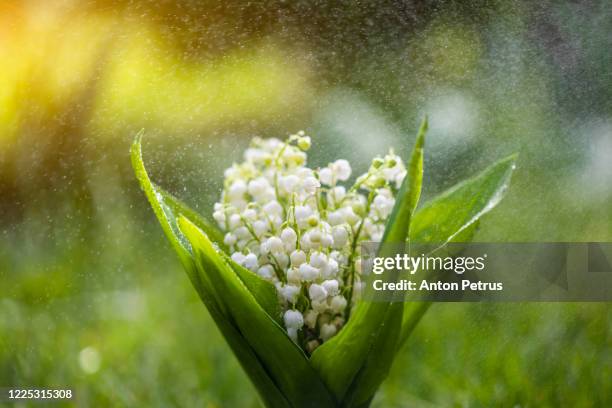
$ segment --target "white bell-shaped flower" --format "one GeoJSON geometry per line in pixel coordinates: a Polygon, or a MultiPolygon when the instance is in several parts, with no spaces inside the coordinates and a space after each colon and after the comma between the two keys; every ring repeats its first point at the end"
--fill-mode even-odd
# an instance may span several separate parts
{"type": "Polygon", "coordinates": [[[330,305],[331,310],[335,313],[343,313],[346,308],[347,305],[347,301],[343,296],[337,295],[332,298],[330,305]]]}
{"type": "Polygon", "coordinates": [[[262,266],[257,270],[257,274],[262,277],[266,279],[271,279],[274,275],[274,270],[272,266],[268,264],[262,266]]]}
{"type": "Polygon", "coordinates": [[[231,255],[231,259],[235,262],[241,265],[243,265],[243,263],[245,259],[245,255],[240,252],[236,252],[231,255]]]}
{"type": "Polygon", "coordinates": [[[321,326],[320,335],[320,336],[323,341],[327,341],[328,340],[336,334],[337,330],[336,326],[330,323],[326,323],[321,326]]]}
{"type": "Polygon", "coordinates": [[[316,268],[323,268],[327,265],[328,261],[328,260],[327,256],[323,253],[318,251],[314,251],[316,252],[311,253],[310,258],[310,262],[309,260],[310,265],[316,268]]]}
{"type": "Polygon", "coordinates": [[[316,325],[317,321],[318,313],[311,309],[305,313],[304,317],[304,321],[307,327],[314,329],[316,325]]]}
{"type": "Polygon", "coordinates": [[[328,295],[328,294],[325,288],[321,285],[314,283],[310,285],[309,290],[309,294],[310,298],[314,301],[322,301],[326,299],[328,295]]]}
{"type": "Polygon", "coordinates": [[[306,263],[300,264],[299,271],[302,280],[306,282],[309,282],[314,280],[318,278],[320,273],[319,269],[316,268],[306,263]]]}
{"type": "Polygon", "coordinates": [[[291,253],[290,257],[291,261],[291,265],[295,267],[299,267],[302,264],[306,262],[306,253],[302,250],[295,250],[291,253]]]}
{"type": "Polygon", "coordinates": [[[336,249],[340,249],[344,247],[347,243],[348,239],[348,231],[346,227],[339,225],[341,226],[336,226],[332,229],[333,247],[336,249]]]}
{"type": "Polygon", "coordinates": [[[338,294],[339,290],[339,283],[337,280],[333,279],[329,279],[324,281],[323,281],[321,285],[326,291],[328,296],[335,296],[338,294]]]}
{"type": "Polygon", "coordinates": [[[263,211],[270,216],[281,216],[283,213],[283,207],[275,200],[274,200],[267,203],[263,206],[263,211]]]}
{"type": "Polygon", "coordinates": [[[242,180],[238,179],[233,182],[230,186],[228,190],[228,195],[230,199],[230,200],[243,198],[244,195],[247,191],[247,184],[242,180]]]}
{"type": "Polygon", "coordinates": [[[258,267],[258,260],[256,255],[252,253],[248,253],[245,257],[243,261],[243,266],[252,271],[257,271],[258,267]]]}
{"type": "Polygon", "coordinates": [[[289,328],[300,329],[304,323],[304,319],[302,313],[296,310],[287,310],[284,315],[284,320],[285,326],[289,328]]]}
{"type": "Polygon", "coordinates": [[[280,238],[282,241],[285,249],[290,250],[296,247],[297,235],[294,229],[287,227],[281,232],[281,234],[280,238]]]}
{"type": "Polygon", "coordinates": [[[343,159],[335,161],[332,165],[332,169],[335,174],[336,178],[341,181],[345,181],[349,179],[351,174],[351,169],[350,165],[348,161],[343,159]]]}
{"type": "Polygon", "coordinates": [[[297,286],[288,284],[289,285],[283,285],[280,289],[280,293],[283,299],[288,302],[292,304],[296,302],[298,296],[301,289],[297,286]]]}

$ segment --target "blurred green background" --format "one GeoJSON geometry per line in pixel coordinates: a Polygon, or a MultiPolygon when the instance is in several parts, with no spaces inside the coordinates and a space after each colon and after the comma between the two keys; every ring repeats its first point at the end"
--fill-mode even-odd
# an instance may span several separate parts
{"type": "MultiPolygon", "coordinates": [[[[365,170],[372,156],[393,146],[403,154],[409,150],[420,118],[429,113],[431,127],[426,154],[425,199],[511,152],[520,152],[519,165],[507,198],[483,222],[476,241],[612,241],[612,15],[606,1],[336,2],[304,1],[30,1],[0,2],[0,386],[73,388],[76,394],[74,406],[259,406],[254,391],[198,299],[165,239],[132,173],[127,149],[136,131],[145,128],[144,155],[153,179],[207,215],[220,191],[223,169],[233,164],[254,135],[283,137],[302,128],[314,138],[310,164],[320,165],[339,157],[350,159],[357,173],[365,170]]],[[[516,406],[584,407],[612,405],[611,304],[539,304],[437,304],[424,317],[374,402],[375,407],[516,406]]]]}

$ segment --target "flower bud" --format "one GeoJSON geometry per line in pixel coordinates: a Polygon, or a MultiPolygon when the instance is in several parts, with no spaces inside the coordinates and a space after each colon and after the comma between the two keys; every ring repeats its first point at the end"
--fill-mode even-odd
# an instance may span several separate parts
{"type": "Polygon", "coordinates": [[[311,138],[308,136],[302,136],[298,139],[297,144],[298,146],[301,150],[306,151],[310,149],[311,145],[311,138]]]}

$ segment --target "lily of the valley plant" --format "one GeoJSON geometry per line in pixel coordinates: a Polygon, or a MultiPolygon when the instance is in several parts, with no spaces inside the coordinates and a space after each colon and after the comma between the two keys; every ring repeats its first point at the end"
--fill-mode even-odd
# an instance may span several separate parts
{"type": "Polygon", "coordinates": [[[212,212],[213,222],[191,210],[183,203],[150,181],[142,160],[140,135],[132,145],[132,163],[139,181],[166,235],[177,253],[199,295],[267,407],[367,407],[387,374],[396,355],[428,307],[428,303],[359,300],[363,283],[360,258],[360,242],[402,243],[407,241],[441,243],[470,238],[480,218],[500,201],[508,185],[515,161],[513,156],[497,162],[477,176],[458,185],[417,209],[421,190],[424,140],[427,124],[424,120],[407,164],[391,151],[384,156],[374,158],[367,172],[357,177],[352,185],[345,184],[351,179],[351,165],[341,158],[318,170],[307,167],[307,154],[312,140],[301,131],[285,140],[254,138],[242,161],[225,170],[224,188],[212,212]]]}

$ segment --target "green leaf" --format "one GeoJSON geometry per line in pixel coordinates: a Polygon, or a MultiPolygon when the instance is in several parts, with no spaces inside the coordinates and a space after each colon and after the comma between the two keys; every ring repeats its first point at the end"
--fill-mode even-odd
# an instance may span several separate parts
{"type": "MultiPolygon", "coordinates": [[[[233,261],[230,257],[223,253],[223,255],[232,268],[251,292],[266,312],[278,322],[281,323],[281,308],[279,303],[276,289],[272,283],[264,279],[252,271],[245,268],[233,261]]],[[[172,210],[175,219],[182,214],[208,235],[214,243],[224,251],[227,249],[223,241],[223,234],[213,225],[207,220],[194,211],[181,201],[159,187],[153,183],[154,188],[162,197],[167,206],[172,210]]]]}
{"type": "MultiPolygon", "coordinates": [[[[224,249],[223,234],[211,223],[189,207],[180,200],[150,181],[142,160],[140,139],[139,137],[132,147],[132,157],[133,165],[142,187],[146,194],[168,238],[181,258],[191,258],[191,247],[177,226],[176,221],[179,215],[183,215],[206,233],[217,246],[224,249]]],[[[240,266],[227,257],[232,267],[245,284],[252,292],[260,304],[275,320],[280,321],[280,306],[274,285],[251,271],[240,266]]]]}
{"type": "Polygon", "coordinates": [[[180,228],[187,237],[193,248],[197,267],[201,275],[208,275],[217,292],[222,294],[228,310],[228,319],[232,321],[248,342],[272,379],[294,407],[335,407],[335,401],[310,364],[302,349],[288,337],[285,330],[264,311],[248,289],[214,246],[205,233],[185,217],[179,217],[180,228]]]}
{"type": "Polygon", "coordinates": [[[403,318],[400,337],[398,348],[399,349],[403,346],[410,336],[415,328],[432,304],[432,302],[411,302],[407,301],[404,305],[403,318]]]}
{"type": "Polygon", "coordinates": [[[504,196],[510,181],[512,173],[515,167],[516,155],[512,155],[490,166],[477,176],[460,183],[440,195],[424,205],[420,210],[415,213],[410,236],[412,242],[425,243],[447,243],[496,206],[504,196]]]}
{"type": "Polygon", "coordinates": [[[171,208],[164,200],[162,195],[156,190],[149,177],[146,170],[142,159],[141,142],[143,132],[141,131],[136,137],[131,147],[131,159],[133,168],[136,176],[166,236],[177,253],[183,263],[189,263],[190,257],[190,252],[188,243],[183,239],[178,228],[174,214],[171,208]]]}
{"type": "Polygon", "coordinates": [[[398,243],[403,242],[408,238],[412,216],[417,206],[421,193],[423,174],[423,167],[424,145],[425,137],[428,127],[427,117],[425,118],[420,127],[407,169],[407,174],[398,194],[398,199],[394,207],[386,226],[382,242],[387,243],[398,243]]]}
{"type": "Polygon", "coordinates": [[[131,157],[134,170],[141,186],[170,243],[177,253],[192,283],[205,306],[243,368],[255,386],[262,400],[267,406],[278,407],[290,406],[289,402],[269,375],[266,369],[241,333],[228,318],[228,311],[223,301],[214,290],[210,280],[206,275],[199,274],[196,264],[191,255],[190,246],[179,230],[176,221],[176,201],[168,201],[169,194],[159,192],[149,179],[142,159],[141,146],[141,133],[136,138],[131,148],[131,157]]]}
{"type": "MultiPolygon", "coordinates": [[[[387,375],[397,349],[401,328],[403,306],[402,302],[378,302],[362,301],[356,307],[355,311],[344,328],[333,338],[316,349],[311,358],[312,363],[336,397],[345,406],[359,406],[367,403],[387,375]]],[[[426,118],[420,128],[408,167],[408,173],[403,183],[385,231],[383,243],[404,242],[407,238],[412,216],[420,195],[422,182],[424,137],[427,129],[426,118]]],[[[392,273],[386,279],[393,279],[392,273]]]]}
{"type": "Polygon", "coordinates": [[[216,245],[225,250],[228,249],[224,243],[224,235],[215,225],[195,211],[182,201],[163,189],[155,183],[152,183],[154,190],[161,195],[163,202],[169,207],[173,214],[181,214],[185,216],[193,222],[197,226],[205,232],[216,245]]]}
{"type": "MultiPolygon", "coordinates": [[[[428,202],[414,215],[410,235],[412,242],[425,243],[444,244],[451,241],[464,242],[471,240],[480,218],[495,207],[500,202],[508,188],[515,167],[516,155],[512,155],[495,163],[476,176],[460,183],[428,202]]],[[[400,347],[404,344],[417,324],[430,306],[430,302],[405,302],[400,347]]]]}
{"type": "Polygon", "coordinates": [[[259,304],[267,313],[271,317],[279,324],[282,324],[282,311],[275,286],[269,281],[262,278],[250,270],[236,263],[227,254],[221,253],[225,260],[239,277],[245,285],[251,294],[255,297],[259,304]]]}

